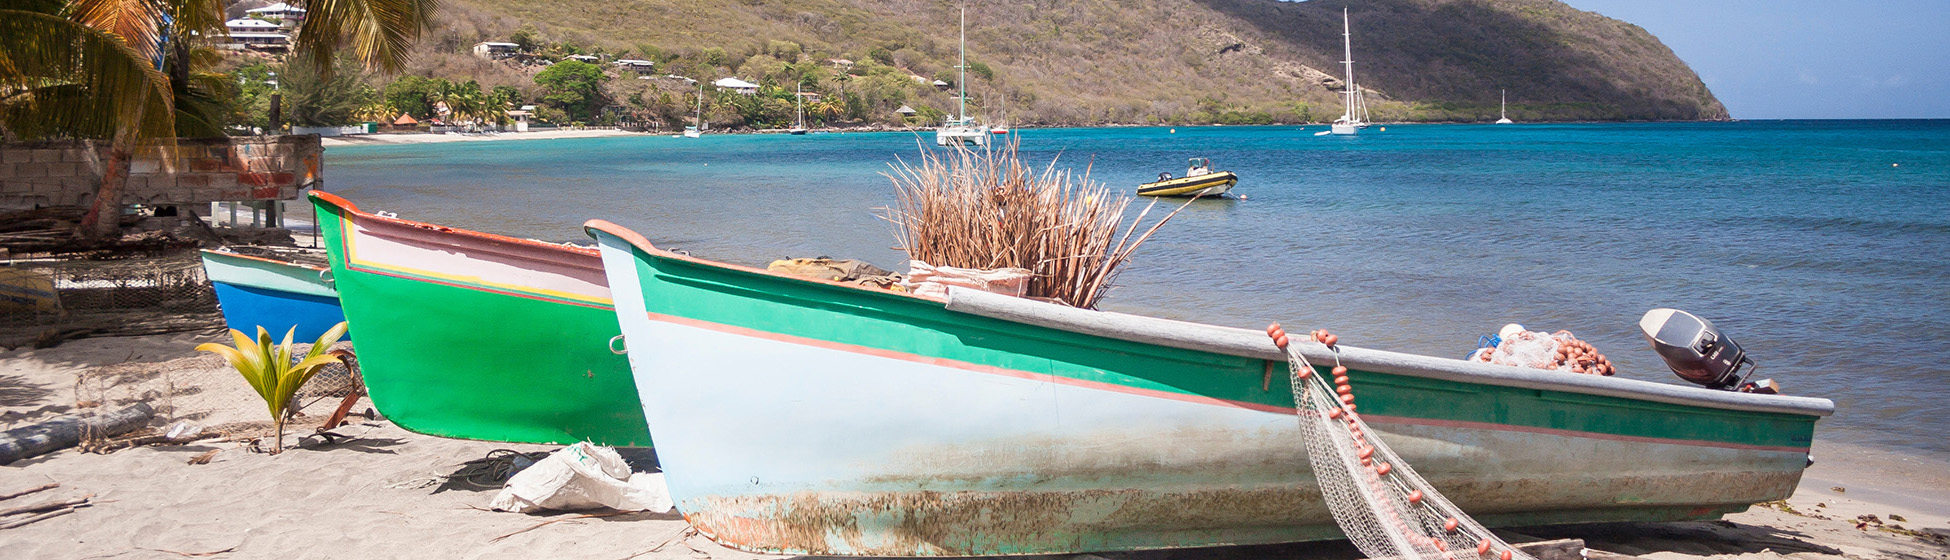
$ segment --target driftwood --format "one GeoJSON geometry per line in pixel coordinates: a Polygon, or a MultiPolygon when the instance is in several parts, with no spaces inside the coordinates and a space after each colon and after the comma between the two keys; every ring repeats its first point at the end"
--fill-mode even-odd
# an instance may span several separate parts
{"type": "Polygon", "coordinates": [[[115,412],[87,417],[70,415],[0,433],[0,465],[10,464],[18,460],[77,445],[86,437],[107,437],[127,432],[145,425],[155,412],[147,403],[138,403],[115,412]]]}
{"type": "Polygon", "coordinates": [[[28,506],[22,506],[0,510],[0,517],[24,513],[32,513],[84,505],[88,503],[90,498],[84,496],[83,498],[63,500],[51,500],[28,506]]]}
{"type": "Polygon", "coordinates": [[[61,486],[58,482],[50,482],[35,487],[4,493],[0,493],[0,500],[5,500],[54,488],[61,486]]]}
{"type": "Polygon", "coordinates": [[[16,521],[7,522],[0,525],[0,530],[11,529],[50,518],[75,512],[76,507],[68,507],[63,509],[41,514],[16,521]]]}

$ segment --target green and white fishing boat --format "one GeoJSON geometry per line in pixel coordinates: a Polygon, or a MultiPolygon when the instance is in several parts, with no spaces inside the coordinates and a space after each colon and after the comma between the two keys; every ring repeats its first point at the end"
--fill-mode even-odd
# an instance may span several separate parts
{"type": "MultiPolygon", "coordinates": [[[[632,231],[597,219],[585,227],[599,242],[644,408],[673,497],[690,524],[719,543],[745,550],[782,554],[894,556],[1048,554],[1289,542],[1342,537],[1311,473],[1286,375],[1285,355],[1262,332],[1092,311],[956,288],[940,299],[770,273],[662,251],[632,231]]],[[[1791,495],[1805,467],[1816,421],[1834,410],[1827,399],[1741,393],[1342,347],[1366,421],[1401,457],[1462,508],[1490,526],[1712,518],[1791,495]]],[[[1325,346],[1296,342],[1316,365],[1334,363],[1325,346]]]]}
{"type": "Polygon", "coordinates": [[[343,198],[315,190],[310,197],[321,213],[320,226],[344,315],[358,336],[355,347],[370,396],[379,411],[403,428],[430,435],[478,440],[565,444],[586,440],[610,446],[650,446],[650,440],[626,359],[606,346],[620,333],[597,252],[591,249],[475,232],[363,212],[343,198]]]}

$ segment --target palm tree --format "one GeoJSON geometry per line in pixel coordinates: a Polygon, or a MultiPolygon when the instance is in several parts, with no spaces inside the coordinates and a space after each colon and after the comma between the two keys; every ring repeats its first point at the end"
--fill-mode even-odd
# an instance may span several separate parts
{"type": "Polygon", "coordinates": [[[0,9],[0,129],[8,140],[63,136],[111,140],[101,185],[82,223],[82,234],[94,237],[112,234],[119,222],[114,215],[103,220],[103,214],[120,208],[119,202],[129,169],[129,159],[138,140],[174,137],[174,106],[168,79],[148,62],[153,59],[153,49],[146,53],[131,45],[154,43],[131,42],[116,33],[61,17],[66,6],[57,1],[40,1],[19,9],[0,9]]]}
{"type": "MultiPolygon", "coordinates": [[[[93,205],[82,223],[82,233],[92,238],[115,235],[117,220],[103,216],[119,211],[131,154],[140,142],[169,142],[177,133],[179,93],[193,91],[191,39],[224,35],[221,0],[18,0],[0,12],[0,128],[7,138],[75,137],[111,140],[106,168],[93,205]],[[149,64],[168,50],[167,76],[149,64]]],[[[395,73],[406,63],[410,46],[425,29],[437,0],[305,0],[301,3],[309,12],[296,37],[297,56],[309,60],[322,74],[331,75],[338,50],[346,47],[368,69],[395,73]]]]}

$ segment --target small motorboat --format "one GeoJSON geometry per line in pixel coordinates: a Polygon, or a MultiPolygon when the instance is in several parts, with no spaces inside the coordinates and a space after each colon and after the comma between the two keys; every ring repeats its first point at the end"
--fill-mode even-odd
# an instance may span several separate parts
{"type": "Polygon", "coordinates": [[[1212,171],[1209,158],[1190,158],[1185,176],[1178,178],[1171,178],[1168,173],[1161,174],[1160,180],[1139,185],[1137,193],[1142,196],[1170,196],[1174,197],[1213,196],[1225,194],[1237,183],[1237,175],[1228,171],[1212,171]]]}

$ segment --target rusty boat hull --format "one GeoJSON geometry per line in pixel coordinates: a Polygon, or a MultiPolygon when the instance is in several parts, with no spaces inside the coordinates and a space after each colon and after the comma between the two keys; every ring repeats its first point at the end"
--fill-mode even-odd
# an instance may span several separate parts
{"type": "MultiPolygon", "coordinates": [[[[721,544],[746,550],[782,554],[916,556],[1048,554],[1273,543],[1342,538],[1310,473],[1280,354],[1260,332],[1090,311],[958,289],[943,300],[778,275],[659,250],[633,231],[594,220],[585,227],[599,242],[634,374],[641,397],[672,495],[689,523],[721,544]]],[[[1826,399],[1741,394],[1343,347],[1365,418],[1382,438],[1452,500],[1490,526],[1712,518],[1789,495],[1800,478],[1816,421],[1834,408],[1826,399]]],[[[1332,364],[1328,349],[1308,343],[1315,364],[1332,364]]]]}

